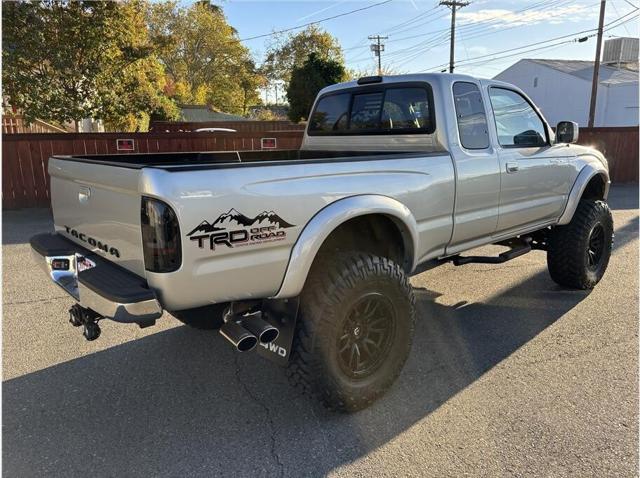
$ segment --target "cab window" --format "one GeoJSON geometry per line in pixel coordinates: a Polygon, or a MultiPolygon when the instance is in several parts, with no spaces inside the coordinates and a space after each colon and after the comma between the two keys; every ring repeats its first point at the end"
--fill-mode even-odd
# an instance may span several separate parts
{"type": "Polygon", "coordinates": [[[315,131],[328,132],[345,130],[347,126],[348,114],[351,94],[337,94],[323,97],[319,100],[310,122],[309,129],[315,131]]]}
{"type": "Polygon", "coordinates": [[[497,130],[499,144],[504,147],[541,147],[548,144],[547,135],[543,121],[527,100],[520,94],[512,90],[495,87],[489,89],[490,98],[497,130]]]}
{"type": "Polygon", "coordinates": [[[485,149],[489,147],[489,139],[486,116],[482,98],[479,88],[476,84],[467,82],[456,82],[453,86],[453,90],[458,128],[461,144],[465,149],[485,149]]]}
{"type": "Polygon", "coordinates": [[[425,83],[418,86],[401,86],[395,83],[394,85],[355,89],[351,91],[325,95],[319,99],[310,119],[308,131],[310,135],[319,134],[337,135],[342,134],[399,134],[432,133],[435,128],[433,116],[433,103],[430,88],[425,83]]]}

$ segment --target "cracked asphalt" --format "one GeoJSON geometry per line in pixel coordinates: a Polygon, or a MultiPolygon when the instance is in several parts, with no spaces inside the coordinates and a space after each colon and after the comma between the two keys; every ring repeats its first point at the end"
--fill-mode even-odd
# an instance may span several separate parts
{"type": "Polygon", "coordinates": [[[31,259],[27,238],[52,227],[47,210],[5,211],[3,218],[3,473],[7,477],[198,476],[426,476],[430,477],[491,476],[638,476],[638,187],[613,187],[610,198],[616,229],[615,251],[604,279],[592,292],[562,290],[548,278],[543,252],[536,251],[503,265],[443,266],[412,278],[419,304],[417,332],[410,359],[393,390],[369,409],[352,415],[333,414],[289,387],[281,370],[253,353],[237,354],[217,333],[193,330],[165,315],[154,328],[143,329],[104,321],[101,339],[88,343],[67,322],[67,310],[73,302],[49,282],[31,259]]]}

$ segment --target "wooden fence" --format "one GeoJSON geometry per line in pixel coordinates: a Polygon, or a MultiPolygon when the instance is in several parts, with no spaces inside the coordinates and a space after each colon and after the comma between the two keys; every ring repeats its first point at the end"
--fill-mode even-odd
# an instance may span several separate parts
{"type": "Polygon", "coordinates": [[[594,147],[603,153],[607,159],[609,164],[610,176],[613,183],[631,182],[638,183],[639,171],[639,131],[638,127],[596,127],[594,128],[581,128],[579,132],[579,144],[594,147]]]}
{"type": "Polygon", "coordinates": [[[278,120],[270,121],[260,121],[248,120],[246,121],[223,121],[201,122],[177,122],[155,121],[151,122],[149,130],[153,132],[190,132],[200,128],[230,128],[242,133],[247,132],[287,131],[304,131],[305,125],[301,124],[297,124],[287,121],[278,120]]]}
{"type": "Polygon", "coordinates": [[[77,154],[115,154],[196,151],[260,150],[262,137],[276,138],[276,149],[299,149],[302,139],[302,132],[239,133],[74,133],[60,134],[24,134],[4,135],[2,141],[2,209],[11,209],[49,206],[49,177],[47,172],[49,156],[56,154],[68,155],[77,154]],[[118,140],[133,140],[134,151],[118,151],[118,140]]]}
{"type": "Polygon", "coordinates": [[[64,128],[50,124],[40,120],[36,120],[29,124],[25,123],[23,116],[19,115],[2,115],[2,130],[3,134],[28,133],[64,133],[68,132],[64,128]]]}
{"type": "MultiPolygon", "coordinates": [[[[56,134],[22,134],[4,135],[2,143],[2,200],[4,209],[49,206],[49,178],[47,173],[48,159],[53,154],[118,154],[156,152],[254,150],[261,150],[261,139],[265,137],[276,138],[276,149],[299,149],[302,139],[303,131],[278,131],[274,132],[214,133],[78,133],[56,134]],[[116,142],[120,140],[133,140],[134,151],[118,151],[116,142]]],[[[638,129],[633,127],[580,129],[580,143],[594,146],[603,152],[609,160],[612,181],[616,183],[627,182],[638,182],[638,129]]]]}

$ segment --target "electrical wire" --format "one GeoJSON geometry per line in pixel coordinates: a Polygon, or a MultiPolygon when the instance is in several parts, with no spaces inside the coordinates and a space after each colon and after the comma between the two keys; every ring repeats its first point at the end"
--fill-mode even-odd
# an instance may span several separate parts
{"type": "MultiPolygon", "coordinates": [[[[599,29],[594,28],[541,41],[485,55],[483,55],[456,62],[456,66],[462,67],[478,63],[478,59],[484,62],[488,62],[520,55],[524,53],[528,53],[568,43],[577,42],[576,36],[586,33],[593,33],[585,37],[590,38],[596,36],[593,32],[599,29]],[[506,55],[502,54],[516,51],[570,37],[572,36],[575,38],[550,45],[540,47],[526,50],[506,55]]],[[[603,27],[603,32],[616,28],[628,22],[640,17],[640,14],[636,14],[637,9],[610,22],[603,27]],[[622,22],[619,22],[630,15],[635,15],[622,22]],[[617,25],[612,24],[617,23],[617,25]]],[[[448,62],[436,66],[430,67],[422,71],[428,71],[437,70],[448,65],[448,62]]]]}
{"type": "Polygon", "coordinates": [[[275,31],[265,34],[257,35],[237,40],[241,42],[262,38],[268,37],[279,34],[284,33],[327,21],[342,17],[356,13],[389,3],[394,0],[385,0],[380,2],[370,5],[328,17],[323,18],[315,21],[275,31]]]}

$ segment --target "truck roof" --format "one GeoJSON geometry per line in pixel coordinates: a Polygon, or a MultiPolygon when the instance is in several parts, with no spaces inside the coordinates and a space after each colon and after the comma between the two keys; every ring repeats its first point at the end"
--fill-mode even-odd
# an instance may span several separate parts
{"type": "MultiPolygon", "coordinates": [[[[413,74],[393,75],[386,75],[379,77],[383,80],[374,84],[386,84],[400,82],[423,81],[431,83],[445,84],[460,81],[482,81],[483,79],[462,74],[438,73],[417,73],[413,74]]],[[[325,93],[342,89],[366,86],[358,83],[358,79],[347,82],[339,83],[326,87],[319,92],[318,96],[325,93]]]]}

